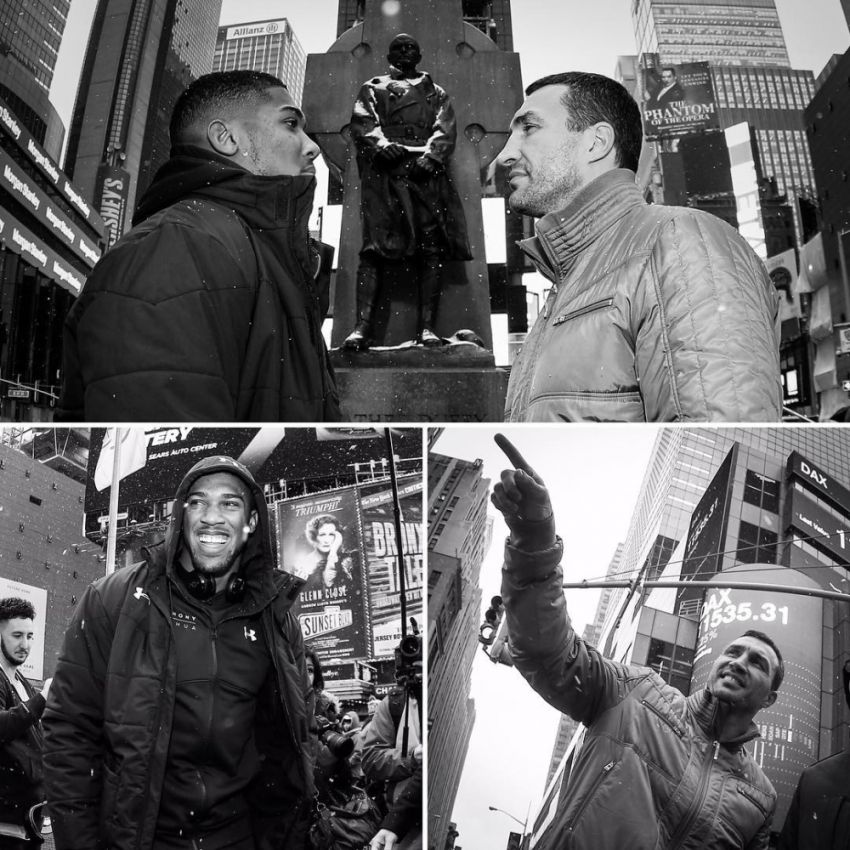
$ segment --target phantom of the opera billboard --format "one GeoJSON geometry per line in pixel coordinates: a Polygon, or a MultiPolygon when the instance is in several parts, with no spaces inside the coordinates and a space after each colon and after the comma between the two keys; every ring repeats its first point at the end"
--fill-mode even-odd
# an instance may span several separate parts
{"type": "MultiPolygon", "coordinates": [[[[306,642],[325,663],[370,658],[392,658],[401,636],[398,548],[390,482],[373,485],[354,486],[281,502],[275,505],[279,563],[282,568],[306,580],[299,597],[297,613],[306,642]]],[[[422,479],[419,475],[399,478],[406,614],[422,625],[422,479]]]]}
{"type": "Polygon", "coordinates": [[[644,136],[648,140],[681,136],[701,130],[719,128],[719,123],[712,80],[708,62],[695,62],[644,69],[643,101],[641,109],[643,118],[644,136]]]}

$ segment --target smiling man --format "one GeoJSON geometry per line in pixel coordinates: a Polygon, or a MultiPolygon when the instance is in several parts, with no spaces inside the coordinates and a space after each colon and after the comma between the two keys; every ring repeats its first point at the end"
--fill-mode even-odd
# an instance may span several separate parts
{"type": "Polygon", "coordinates": [[[291,608],[302,581],[276,569],[264,494],[246,468],[229,457],[210,457],[196,464],[186,475],[175,497],[172,522],[164,543],[151,548],[144,563],[125,567],[91,585],[80,601],[67,632],[45,715],[45,773],[57,850],[102,847],[139,850],[257,850],[305,847],[313,788],[305,694],[306,670],[302,634],[291,608]]]}
{"type": "Polygon", "coordinates": [[[512,120],[510,138],[496,161],[507,170],[511,191],[509,202],[514,210],[539,218],[535,236],[519,245],[552,284],[548,298],[511,369],[504,417],[510,421],[778,421],[781,408],[778,297],[761,261],[739,233],[714,215],[692,208],[648,205],[635,182],[642,137],[639,107],[622,85],[602,75],[568,72],[544,78],[528,86],[526,99],[512,120]]]}
{"type": "Polygon", "coordinates": [[[132,228],[98,263],[66,320],[63,359],[63,387],[55,419],[62,421],[325,421],[340,419],[335,385],[320,327],[326,311],[330,249],[310,240],[308,226],[314,193],[317,146],[305,133],[305,117],[279,79],[253,70],[209,74],[193,82],[177,101],[170,123],[171,156],[139,201],[132,228]]]}
{"type": "Polygon", "coordinates": [[[588,850],[603,848],[736,850],[765,850],[777,797],[771,784],[745,747],[760,734],[752,720],[758,711],[774,704],[784,672],[780,651],[767,635],[750,630],[726,647],[713,666],[706,686],[686,696],[648,668],[615,663],[577,636],[568,618],[563,588],[563,543],[557,535],[547,487],[510,442],[500,435],[496,438],[511,462],[494,489],[492,500],[509,528],[502,582],[512,660],[525,678],[546,701],[585,726],[584,740],[574,753],[553,820],[551,846],[588,850]]]}

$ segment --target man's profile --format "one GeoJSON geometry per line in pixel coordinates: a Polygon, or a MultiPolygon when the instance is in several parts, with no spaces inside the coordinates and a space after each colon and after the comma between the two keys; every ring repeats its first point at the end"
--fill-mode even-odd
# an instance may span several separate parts
{"type": "Polygon", "coordinates": [[[336,388],[321,330],[327,303],[321,288],[328,252],[310,239],[307,225],[312,208],[318,147],[305,133],[305,116],[279,79],[258,71],[232,71],[205,75],[194,81],[178,98],[170,123],[171,156],[138,202],[133,228],[97,263],[66,321],[63,355],[63,387],[56,418],[62,421],[323,421],[340,419],[336,388]]]}
{"type": "Polygon", "coordinates": [[[122,568],[92,584],[80,600],[67,631],[45,715],[45,775],[57,848],[103,847],[140,850],[202,847],[241,850],[302,846],[308,825],[313,786],[306,702],[306,671],[302,634],[291,608],[301,582],[276,569],[264,493],[246,468],[231,458],[222,456],[203,459],[189,470],[175,494],[172,520],[165,541],[149,549],[142,563],[122,568]]]}
{"type": "Polygon", "coordinates": [[[557,536],[547,486],[507,438],[497,434],[497,441],[511,461],[492,493],[492,503],[502,513],[510,533],[505,549],[502,587],[512,659],[523,676],[548,703],[586,726],[584,741],[574,759],[552,823],[554,845],[589,850],[626,847],[636,850],[682,847],[767,849],[776,795],[770,782],[745,747],[759,735],[753,716],[774,703],[784,675],[782,653],[768,635],[749,630],[726,646],[714,663],[706,687],[686,696],[648,668],[615,663],[577,636],[568,618],[562,583],[563,542],[557,536]]]}
{"type": "Polygon", "coordinates": [[[507,421],[778,421],[781,409],[778,299],[761,260],[739,234],[719,218],[697,209],[647,204],[635,181],[642,140],[640,109],[624,87],[605,76],[577,72],[551,75],[528,86],[525,101],[513,118],[510,139],[496,161],[508,170],[511,209],[537,218],[534,236],[519,245],[553,287],[511,370],[505,412],[507,421]]]}
{"type": "Polygon", "coordinates": [[[361,219],[363,238],[357,275],[357,323],[342,345],[353,350],[369,348],[375,340],[375,314],[379,301],[389,299],[382,276],[387,266],[409,262],[417,279],[419,303],[410,307],[418,310],[418,342],[426,346],[440,346],[441,338],[434,332],[442,287],[441,267],[446,260],[471,260],[462,203],[446,170],[457,140],[456,120],[449,96],[426,72],[416,70],[422,55],[417,41],[408,34],[400,34],[391,41],[388,52],[389,73],[364,82],[355,102],[350,127],[356,149],[361,185],[361,219]]]}

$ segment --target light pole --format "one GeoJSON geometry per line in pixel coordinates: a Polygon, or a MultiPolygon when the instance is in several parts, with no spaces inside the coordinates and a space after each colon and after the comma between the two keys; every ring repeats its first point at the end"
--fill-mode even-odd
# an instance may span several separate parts
{"type": "Polygon", "coordinates": [[[516,822],[521,825],[522,829],[520,847],[525,847],[526,829],[528,820],[528,816],[530,812],[530,801],[525,821],[520,821],[518,818],[506,811],[497,807],[492,806],[488,806],[489,811],[497,811],[508,816],[516,822]]]}

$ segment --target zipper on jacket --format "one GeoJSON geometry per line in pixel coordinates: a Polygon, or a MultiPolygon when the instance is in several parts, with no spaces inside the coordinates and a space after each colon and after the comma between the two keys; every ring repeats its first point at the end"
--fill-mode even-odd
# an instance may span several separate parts
{"type": "Polygon", "coordinates": [[[662,722],[672,730],[679,738],[683,738],[683,731],[678,727],[666,716],[657,708],[645,699],[641,700],[641,704],[651,712],[662,722]]]}
{"type": "Polygon", "coordinates": [[[614,300],[613,296],[594,302],[585,306],[561,315],[553,321],[553,326],[558,325],[591,312],[611,306],[614,300]]]}
{"type": "Polygon", "coordinates": [[[706,751],[706,755],[702,760],[700,781],[691,805],[680,825],[675,831],[668,846],[669,850],[673,850],[679,846],[680,842],[688,836],[691,826],[701,811],[706,795],[706,791],[713,768],[713,762],[716,761],[719,750],[719,741],[715,740],[706,751]]]}
{"type": "Polygon", "coordinates": [[[574,814],[568,832],[573,832],[579,820],[581,815],[596,792],[604,780],[616,765],[616,761],[612,760],[602,767],[602,769],[596,778],[585,796],[583,801],[574,814]]]}

